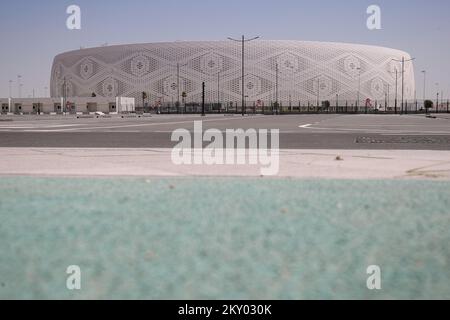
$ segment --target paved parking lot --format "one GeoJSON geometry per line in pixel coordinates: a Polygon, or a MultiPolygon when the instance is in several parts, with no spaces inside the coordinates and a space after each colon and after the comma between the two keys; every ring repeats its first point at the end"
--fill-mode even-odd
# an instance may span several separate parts
{"type": "Polygon", "coordinates": [[[271,116],[210,115],[206,117],[191,115],[156,115],[151,117],[139,118],[119,118],[121,117],[78,119],[74,116],[60,117],[1,117],[13,121],[0,121],[0,147],[24,147],[133,148],[170,148],[176,144],[170,141],[171,132],[182,127],[192,131],[194,121],[202,119],[204,131],[211,128],[222,130],[239,128],[276,129],[280,129],[280,148],[287,149],[392,149],[415,150],[450,150],[450,120],[445,117],[434,119],[426,118],[422,115],[406,115],[402,116],[384,115],[293,115],[271,116]],[[406,139],[398,139],[399,135],[406,139]]]}

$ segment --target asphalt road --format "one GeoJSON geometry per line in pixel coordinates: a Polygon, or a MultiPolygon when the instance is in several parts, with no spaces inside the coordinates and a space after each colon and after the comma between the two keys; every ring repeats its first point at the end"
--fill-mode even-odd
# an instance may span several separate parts
{"type": "Polygon", "coordinates": [[[382,115],[324,115],[243,116],[233,115],[216,115],[204,117],[193,115],[164,115],[141,118],[77,118],[73,116],[63,117],[36,116],[20,117],[0,117],[0,124],[0,147],[73,148],[171,148],[177,143],[170,140],[173,130],[184,128],[192,132],[194,128],[194,121],[203,120],[203,130],[214,128],[223,131],[227,129],[280,129],[280,149],[347,149],[420,150],[450,150],[450,118],[442,116],[436,119],[429,119],[422,116],[410,115],[406,116],[382,115]]]}

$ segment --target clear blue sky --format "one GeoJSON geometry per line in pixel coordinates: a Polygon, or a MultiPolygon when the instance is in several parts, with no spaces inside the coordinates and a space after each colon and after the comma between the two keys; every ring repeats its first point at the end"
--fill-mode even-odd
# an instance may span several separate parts
{"type": "MultiPolygon", "coordinates": [[[[450,1],[444,0],[264,0],[96,0],[38,0],[1,0],[0,5],[0,97],[7,97],[9,93],[9,79],[16,81],[17,73],[23,76],[23,96],[30,96],[34,87],[37,95],[43,95],[44,87],[48,86],[52,61],[55,54],[83,47],[99,46],[104,43],[113,44],[183,40],[223,40],[228,36],[259,35],[266,39],[330,41],[371,44],[384,46],[405,50],[417,59],[415,63],[417,82],[418,97],[422,96],[423,77],[420,71],[424,69],[428,71],[428,95],[435,97],[437,91],[435,83],[440,82],[440,88],[448,98],[450,90],[450,1]],[[66,27],[66,8],[73,3],[82,8],[82,31],[69,31],[66,27]],[[366,27],[366,8],[373,3],[382,8],[382,31],[369,31],[366,27]]],[[[17,86],[14,81],[13,92],[17,96],[17,86]]]]}

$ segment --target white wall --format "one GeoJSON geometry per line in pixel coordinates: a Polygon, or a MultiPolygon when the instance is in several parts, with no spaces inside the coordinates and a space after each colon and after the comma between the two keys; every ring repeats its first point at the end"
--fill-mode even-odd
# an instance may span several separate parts
{"type": "MultiPolygon", "coordinates": [[[[11,98],[11,108],[10,112],[15,113],[20,111],[20,113],[28,114],[37,113],[39,106],[41,113],[55,113],[55,104],[62,106],[63,102],[61,98],[11,98]],[[17,109],[15,105],[21,105],[21,110],[17,109]],[[34,106],[38,108],[33,108],[34,106]]],[[[100,111],[106,113],[110,113],[110,104],[117,106],[116,98],[105,98],[101,97],[89,98],[83,98],[77,97],[71,98],[67,98],[67,102],[75,105],[75,109],[71,111],[78,113],[89,113],[87,106],[90,102],[96,105],[95,111],[100,111]]],[[[0,98],[0,106],[3,104],[9,104],[9,99],[5,98],[0,98]]],[[[118,110],[116,107],[116,113],[118,110]]]]}

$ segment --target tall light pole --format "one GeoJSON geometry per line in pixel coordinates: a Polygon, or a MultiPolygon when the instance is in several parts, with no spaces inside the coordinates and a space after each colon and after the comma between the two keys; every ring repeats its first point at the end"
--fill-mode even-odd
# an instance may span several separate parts
{"type": "Polygon", "coordinates": [[[338,98],[339,100],[339,96],[340,95],[336,94],[336,110],[335,110],[337,114],[338,112],[338,107],[339,103],[338,98]]]}
{"type": "Polygon", "coordinates": [[[277,110],[276,111],[279,115],[280,111],[279,113],[280,106],[278,101],[279,97],[279,90],[278,92],[279,86],[279,67],[277,62],[276,64],[276,91],[275,102],[277,110]]]}
{"type": "Polygon", "coordinates": [[[63,104],[61,110],[61,112],[65,115],[66,106],[67,102],[67,90],[66,77],[64,77],[63,80],[63,104]]]}
{"type": "Polygon", "coordinates": [[[436,83],[437,93],[436,108],[436,113],[439,113],[439,83],[436,83]]]}
{"type": "Polygon", "coordinates": [[[398,70],[396,67],[395,72],[395,114],[397,114],[398,100],[398,70]]]}
{"type": "Polygon", "coordinates": [[[390,101],[390,85],[388,82],[387,87],[387,103],[386,107],[385,112],[387,112],[389,107],[390,101]]]}
{"type": "Polygon", "coordinates": [[[179,108],[180,102],[180,68],[184,66],[188,65],[188,63],[181,65],[179,64],[181,63],[177,63],[177,108],[179,108]]]}
{"type": "Polygon", "coordinates": [[[361,83],[361,75],[362,69],[363,68],[359,67],[357,69],[359,72],[358,86],[357,101],[356,106],[358,109],[360,97],[361,83]]]}
{"type": "Polygon", "coordinates": [[[397,114],[398,91],[398,70],[399,69],[395,68],[395,72],[389,72],[391,73],[395,73],[395,101],[394,106],[395,114],[397,114]]]}
{"type": "Polygon", "coordinates": [[[12,85],[13,81],[11,80],[9,80],[9,98],[12,98],[12,85]]]}
{"type": "Polygon", "coordinates": [[[205,82],[202,82],[202,115],[204,118],[205,114],[205,82]]]}
{"type": "Polygon", "coordinates": [[[17,79],[18,93],[18,97],[21,98],[21,80],[22,76],[21,75],[17,75],[17,79]]]}
{"type": "Polygon", "coordinates": [[[421,72],[422,72],[424,77],[423,86],[423,103],[425,103],[426,97],[426,70],[422,70],[421,72]]]}
{"type": "Polygon", "coordinates": [[[320,94],[320,76],[317,81],[317,112],[319,112],[320,94]]]}
{"type": "MultiPolygon", "coordinates": [[[[401,69],[402,77],[402,99],[401,110],[403,114],[404,102],[404,76],[405,72],[404,67],[405,62],[410,62],[416,59],[414,58],[410,58],[412,59],[405,60],[405,56],[404,58],[403,56],[401,60],[393,59],[392,60],[397,62],[401,62],[402,66],[402,71],[401,69]]],[[[407,109],[406,112],[404,113],[407,113],[407,109]]]]}
{"type": "Polygon", "coordinates": [[[220,70],[217,74],[217,99],[218,109],[218,113],[222,112],[221,111],[220,98],[220,72],[221,74],[220,70]]]}
{"type": "Polygon", "coordinates": [[[9,91],[8,108],[8,112],[11,112],[12,108],[12,86],[13,80],[9,80],[9,91]]]}
{"type": "Polygon", "coordinates": [[[245,91],[244,93],[245,87],[245,82],[244,84],[245,76],[245,43],[248,42],[259,39],[260,38],[259,36],[249,39],[245,39],[245,35],[242,35],[242,39],[240,40],[229,37],[227,38],[230,40],[237,42],[241,42],[242,48],[242,89],[241,87],[242,93],[242,116],[246,115],[245,114],[245,91]]]}

